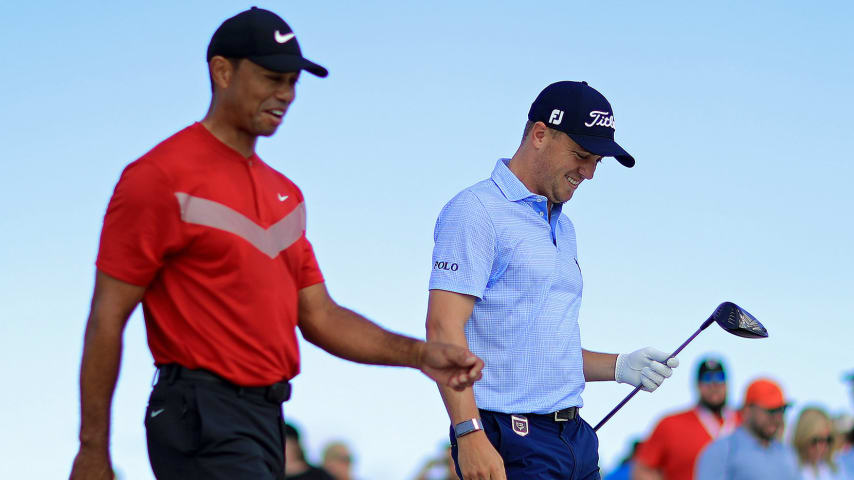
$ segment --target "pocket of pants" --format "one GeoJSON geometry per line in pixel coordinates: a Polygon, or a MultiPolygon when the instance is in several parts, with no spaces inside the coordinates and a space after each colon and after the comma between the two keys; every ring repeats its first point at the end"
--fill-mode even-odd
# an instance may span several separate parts
{"type": "Polygon", "coordinates": [[[156,386],[151,395],[144,422],[146,427],[149,449],[152,454],[159,452],[171,452],[185,454],[192,453],[198,449],[200,436],[200,418],[194,389],[189,385],[176,384],[171,385],[165,384],[156,386]]]}

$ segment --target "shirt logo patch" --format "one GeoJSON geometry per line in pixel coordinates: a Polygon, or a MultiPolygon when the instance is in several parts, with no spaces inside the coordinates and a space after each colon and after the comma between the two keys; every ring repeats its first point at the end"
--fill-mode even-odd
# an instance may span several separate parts
{"type": "Polygon", "coordinates": [[[433,265],[433,270],[440,270],[457,271],[460,266],[456,263],[450,263],[446,261],[436,261],[433,265]]]}
{"type": "Polygon", "coordinates": [[[288,248],[299,240],[305,231],[305,205],[301,203],[287,215],[266,229],[258,225],[251,219],[223,204],[210,200],[193,196],[183,192],[175,192],[179,204],[182,222],[201,225],[229,232],[241,238],[271,258],[275,258],[284,250],[288,248]]]}
{"type": "Polygon", "coordinates": [[[528,435],[529,431],[529,423],[527,417],[519,415],[512,415],[511,418],[513,432],[520,436],[524,436],[528,435]]]}

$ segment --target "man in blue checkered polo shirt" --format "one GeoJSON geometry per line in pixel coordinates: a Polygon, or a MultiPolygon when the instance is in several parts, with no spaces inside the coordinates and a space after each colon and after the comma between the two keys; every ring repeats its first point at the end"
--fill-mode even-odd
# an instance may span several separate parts
{"type": "Polygon", "coordinates": [[[609,102],[585,82],[557,82],[545,88],[531,105],[522,143],[512,158],[498,160],[490,177],[460,192],[443,208],[436,223],[427,326],[427,338],[466,346],[485,361],[484,378],[473,387],[460,392],[439,387],[451,420],[452,453],[462,479],[598,479],[598,440],[592,428],[578,416],[585,381],[614,380],[654,391],[679,363],[664,353],[648,347],[624,355],[597,353],[582,349],[578,321],[583,282],[577,259],[574,226],[560,211],[583,181],[592,179],[600,158],[611,155],[628,168],[634,166],[634,159],[614,141],[614,116],[609,102]]]}

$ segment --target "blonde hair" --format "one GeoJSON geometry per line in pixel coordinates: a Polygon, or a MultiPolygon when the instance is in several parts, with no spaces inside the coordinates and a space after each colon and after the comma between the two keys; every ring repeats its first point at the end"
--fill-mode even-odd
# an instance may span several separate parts
{"type": "MultiPolygon", "coordinates": [[[[808,407],[803,409],[798,418],[792,440],[793,445],[797,453],[800,465],[809,465],[807,458],[807,452],[810,446],[811,441],[822,427],[826,427],[829,435],[832,439],[834,434],[833,424],[829,416],[823,409],[816,407],[808,407]]],[[[835,473],[838,469],[832,459],[834,444],[830,443],[821,460],[829,466],[835,473]]]]}

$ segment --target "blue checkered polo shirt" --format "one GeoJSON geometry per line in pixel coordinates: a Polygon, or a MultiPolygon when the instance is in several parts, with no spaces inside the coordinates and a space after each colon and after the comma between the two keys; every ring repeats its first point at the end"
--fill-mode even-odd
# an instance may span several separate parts
{"type": "Polygon", "coordinates": [[[491,177],[460,192],[441,211],[434,230],[433,266],[428,288],[457,292],[476,297],[473,314],[464,327],[469,349],[485,361],[484,378],[473,386],[478,408],[507,413],[549,413],[572,406],[581,406],[584,383],[578,316],[582,291],[582,277],[577,260],[575,231],[572,222],[561,213],[561,205],[554,205],[550,222],[547,211],[547,198],[531,193],[507,166],[507,158],[497,162],[491,177]]]}

